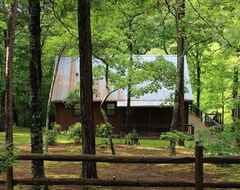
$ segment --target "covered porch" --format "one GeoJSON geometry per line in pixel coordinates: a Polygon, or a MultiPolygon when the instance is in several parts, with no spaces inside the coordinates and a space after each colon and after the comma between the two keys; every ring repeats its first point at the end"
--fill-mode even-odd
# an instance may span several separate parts
{"type": "MultiPolygon", "coordinates": [[[[121,115],[122,115],[121,120],[121,125],[120,130],[122,134],[126,134],[130,132],[132,132],[132,130],[136,130],[138,134],[155,135],[159,135],[163,132],[165,132],[170,131],[170,127],[172,119],[173,113],[173,107],[171,106],[166,106],[160,107],[131,107],[130,115],[128,123],[128,125],[126,125],[126,108],[122,108],[121,115]]],[[[185,102],[184,124],[185,123],[186,124],[185,129],[186,133],[188,130],[188,102],[185,102]]]]}

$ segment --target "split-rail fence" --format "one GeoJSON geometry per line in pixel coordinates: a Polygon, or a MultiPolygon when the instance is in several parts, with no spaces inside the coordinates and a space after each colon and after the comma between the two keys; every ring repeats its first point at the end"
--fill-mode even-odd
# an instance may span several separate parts
{"type": "Polygon", "coordinates": [[[195,146],[195,157],[156,157],[134,156],[115,156],[93,155],[80,155],[76,156],[56,155],[30,154],[19,155],[17,158],[19,160],[34,160],[57,161],[70,161],[79,162],[83,161],[100,162],[125,163],[130,163],[167,164],[184,164],[195,163],[195,182],[187,182],[181,181],[177,182],[159,181],[155,181],[131,180],[120,180],[114,179],[110,180],[96,179],[85,179],[77,178],[69,179],[71,178],[64,179],[48,178],[22,179],[8,178],[5,180],[0,180],[0,184],[8,184],[8,188],[12,186],[12,188],[7,190],[12,190],[15,185],[67,185],[90,186],[112,186],[143,187],[191,187],[197,190],[201,190],[205,188],[240,188],[240,182],[226,182],[204,183],[203,172],[204,174],[204,163],[221,164],[240,164],[240,156],[226,157],[203,157],[203,146],[195,146]]]}

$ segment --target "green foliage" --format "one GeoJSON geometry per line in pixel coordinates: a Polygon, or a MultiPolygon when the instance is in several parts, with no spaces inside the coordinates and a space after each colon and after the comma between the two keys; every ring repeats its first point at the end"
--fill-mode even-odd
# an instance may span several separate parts
{"type": "Polygon", "coordinates": [[[174,142],[178,142],[180,141],[184,142],[186,140],[191,140],[192,138],[191,136],[183,132],[177,131],[178,130],[173,130],[173,132],[165,132],[160,135],[160,139],[163,140],[170,140],[172,139],[176,141],[174,142]]]}
{"type": "Polygon", "coordinates": [[[69,127],[68,131],[67,132],[68,139],[73,139],[75,143],[79,143],[77,144],[81,143],[82,137],[82,128],[81,123],[78,122],[69,127]]]}
{"type": "Polygon", "coordinates": [[[207,128],[197,132],[195,138],[197,142],[203,146],[206,153],[206,154],[213,155],[219,155],[224,156],[236,154],[240,152],[240,146],[239,142],[240,132],[240,122],[238,121],[229,125],[225,125],[223,131],[219,130],[219,127],[213,127],[207,128]]]}
{"type": "Polygon", "coordinates": [[[240,146],[240,120],[235,120],[237,121],[232,122],[231,127],[231,129],[230,129],[233,135],[233,137],[236,141],[236,144],[239,148],[240,146]]]}
{"type": "Polygon", "coordinates": [[[106,124],[100,123],[102,124],[97,125],[96,131],[97,135],[98,136],[102,138],[101,141],[101,146],[99,147],[104,148],[108,148],[110,145],[109,141],[112,137],[113,130],[113,126],[110,124],[106,124]]]}
{"type": "Polygon", "coordinates": [[[136,129],[133,129],[131,133],[129,133],[130,138],[132,139],[136,139],[138,137],[138,133],[137,133],[136,129]]]}
{"type": "Polygon", "coordinates": [[[125,135],[125,144],[131,144],[134,145],[132,144],[139,145],[138,138],[138,134],[136,130],[134,129],[133,128],[132,132],[129,133],[125,135]]]}
{"type": "Polygon", "coordinates": [[[0,173],[6,171],[7,168],[15,165],[16,163],[16,150],[8,145],[6,145],[2,147],[2,150],[0,147],[0,173]],[[7,149],[11,150],[11,153],[8,152],[7,149]]]}
{"type": "Polygon", "coordinates": [[[97,125],[97,129],[95,130],[97,130],[97,134],[99,137],[106,138],[110,136],[111,134],[112,136],[113,130],[113,126],[110,124],[102,124],[104,123],[97,125]]]}
{"type": "Polygon", "coordinates": [[[51,127],[48,132],[48,141],[49,145],[51,145],[55,144],[58,136],[59,136],[61,128],[61,126],[55,122],[51,124],[51,127]]]}
{"type": "Polygon", "coordinates": [[[171,131],[173,132],[169,131],[171,132],[165,132],[160,135],[160,139],[163,140],[161,139],[166,139],[170,141],[170,156],[175,156],[176,154],[176,143],[177,141],[180,145],[184,145],[184,141],[187,140],[193,139],[191,138],[193,137],[183,132],[182,132],[175,130],[171,131]]]}
{"type": "Polygon", "coordinates": [[[80,87],[78,84],[78,87],[74,89],[74,90],[70,92],[64,102],[64,104],[66,107],[70,107],[74,105],[76,103],[80,102],[80,94],[79,96],[80,91],[80,87]]]}
{"type": "MultiPolygon", "coordinates": [[[[133,77],[132,78],[133,82],[132,91],[133,96],[138,97],[147,93],[153,93],[162,88],[165,88],[169,90],[173,90],[174,89],[174,85],[176,81],[176,69],[175,65],[171,62],[165,60],[162,56],[158,56],[155,61],[147,62],[137,62],[136,60],[135,66],[139,69],[137,69],[132,73],[133,77]],[[141,85],[141,87],[140,88],[138,84],[142,84],[144,83],[148,85],[141,85]]],[[[137,55],[135,59],[138,59],[137,55]]]]}

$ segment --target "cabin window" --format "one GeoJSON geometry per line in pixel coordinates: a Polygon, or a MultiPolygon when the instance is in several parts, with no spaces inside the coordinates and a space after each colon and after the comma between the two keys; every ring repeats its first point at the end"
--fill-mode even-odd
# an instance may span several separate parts
{"type": "Polygon", "coordinates": [[[80,104],[81,103],[75,103],[73,107],[74,113],[74,115],[79,116],[77,115],[81,115],[80,104]]]}
{"type": "Polygon", "coordinates": [[[115,103],[107,103],[106,106],[106,112],[108,116],[114,116],[116,113],[116,107],[115,103]]]}

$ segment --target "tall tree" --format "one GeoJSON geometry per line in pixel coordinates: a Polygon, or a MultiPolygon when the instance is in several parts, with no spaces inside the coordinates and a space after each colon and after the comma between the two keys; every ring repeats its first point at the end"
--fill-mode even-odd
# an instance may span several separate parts
{"type": "MultiPolygon", "coordinates": [[[[6,60],[6,73],[5,71],[6,79],[5,102],[5,124],[6,138],[7,148],[10,155],[13,153],[13,123],[12,101],[13,85],[13,65],[14,45],[15,33],[16,19],[17,5],[17,1],[15,0],[11,3],[9,17],[7,32],[7,39],[6,60]]],[[[6,189],[10,190],[13,189],[13,184],[11,179],[13,179],[13,168],[11,167],[7,169],[6,177],[10,180],[7,180],[6,187],[6,189]]]]}
{"type": "MultiPolygon", "coordinates": [[[[175,90],[174,105],[173,116],[170,129],[171,131],[176,130],[184,131],[184,65],[185,45],[185,28],[184,24],[183,19],[185,15],[185,0],[176,0],[175,25],[176,23],[177,44],[177,70],[176,85],[175,90]]],[[[174,139],[171,139],[170,145],[171,151],[171,155],[175,155],[176,154],[175,147],[175,143],[176,143],[174,139]]]]}
{"type": "Polygon", "coordinates": [[[5,2],[1,2],[0,5],[0,45],[0,57],[2,57],[2,59],[0,59],[0,131],[4,131],[5,124],[3,123],[5,122],[4,118],[5,112],[4,106],[5,97],[4,99],[5,83],[5,79],[4,81],[5,74],[4,69],[5,71],[5,66],[6,58],[5,60],[6,53],[7,39],[6,41],[7,35],[7,10],[5,2]]]}
{"type": "MultiPolygon", "coordinates": [[[[41,13],[40,4],[40,0],[29,0],[29,13],[30,17],[29,21],[30,39],[30,68],[29,66],[30,72],[30,108],[31,118],[30,122],[31,132],[31,152],[36,153],[43,154],[43,148],[42,117],[42,113],[41,90],[41,80],[42,76],[41,61],[41,44],[40,37],[41,33],[40,20],[40,11],[41,13]]],[[[44,160],[33,160],[32,163],[32,172],[33,178],[44,178],[44,160]]],[[[48,186],[34,185],[30,187],[33,190],[48,189],[48,186]]]]}
{"type": "MultiPolygon", "coordinates": [[[[79,43],[80,65],[80,100],[81,112],[82,134],[82,154],[96,154],[95,145],[94,123],[93,110],[93,91],[92,86],[93,82],[92,71],[92,58],[91,35],[90,12],[90,0],[78,0],[78,29],[79,43]]],[[[97,173],[96,162],[83,161],[82,164],[82,178],[97,178],[97,173]]]]}
{"type": "Polygon", "coordinates": [[[239,96],[238,98],[239,92],[238,94],[239,86],[239,68],[236,66],[234,66],[233,71],[233,85],[232,96],[233,100],[232,113],[232,120],[234,121],[238,119],[239,119],[239,114],[238,116],[239,109],[238,111],[239,107],[238,108],[239,104],[239,96]]]}

